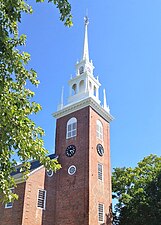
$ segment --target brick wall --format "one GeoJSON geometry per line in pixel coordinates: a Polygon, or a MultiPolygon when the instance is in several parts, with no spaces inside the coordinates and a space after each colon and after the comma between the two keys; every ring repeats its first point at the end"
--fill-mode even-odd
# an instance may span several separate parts
{"type": "MultiPolygon", "coordinates": [[[[39,169],[36,171],[27,179],[26,184],[25,191],[24,210],[22,222],[22,225],[42,225],[42,221],[43,209],[37,207],[37,203],[38,189],[44,189],[45,172],[45,168],[43,167],[40,169],[39,169]]],[[[13,224],[16,225],[18,224],[13,224]]]]}
{"type": "Polygon", "coordinates": [[[111,225],[110,213],[111,201],[111,182],[110,159],[110,146],[109,123],[101,117],[90,107],[85,108],[72,113],[57,120],[56,141],[56,152],[59,156],[59,160],[63,168],[56,174],[55,185],[55,204],[54,209],[55,220],[53,225],[98,225],[98,202],[105,204],[105,224],[111,225]],[[66,140],[66,125],[68,120],[73,117],[77,117],[77,136],[66,140]],[[98,118],[102,122],[104,130],[103,142],[96,138],[96,122],[98,118]],[[97,171],[97,166],[98,162],[103,163],[104,173],[104,181],[102,182],[98,180],[97,171]],[[76,153],[71,157],[67,157],[65,154],[65,149],[73,143],[76,147],[76,153]],[[102,158],[97,153],[96,146],[99,142],[104,146],[105,152],[102,158]],[[77,169],[77,173],[71,176],[67,173],[67,171],[70,165],[75,165],[77,169]]]}
{"type": "Polygon", "coordinates": [[[12,208],[5,208],[5,206],[4,204],[0,205],[0,225],[22,225],[23,208],[24,200],[24,196],[25,184],[26,184],[25,182],[17,185],[17,186],[18,187],[13,190],[19,195],[19,199],[14,201],[13,206],[12,208]]]}
{"type": "Polygon", "coordinates": [[[110,209],[112,201],[111,182],[111,178],[110,157],[110,130],[109,123],[99,116],[100,115],[91,108],[90,109],[90,134],[89,155],[89,209],[90,207],[89,216],[90,214],[89,220],[89,224],[92,225],[97,225],[98,223],[98,203],[103,203],[105,207],[105,216],[104,214],[105,219],[104,221],[106,225],[111,225],[110,213],[110,209]],[[103,140],[100,140],[100,139],[96,137],[96,120],[100,120],[103,126],[103,140]],[[100,162],[103,166],[103,182],[99,180],[98,179],[98,170],[97,166],[100,162]],[[99,156],[99,155],[96,148],[97,144],[101,144],[104,148],[104,152],[103,156],[99,156]]]}
{"type": "Polygon", "coordinates": [[[59,160],[63,168],[56,174],[56,178],[55,213],[55,220],[53,225],[84,225],[88,224],[88,219],[89,207],[88,203],[89,195],[89,150],[88,152],[89,144],[89,109],[88,107],[72,113],[57,120],[56,141],[56,152],[59,156],[59,160]],[[67,121],[72,117],[77,117],[77,136],[66,140],[66,127],[67,121]],[[71,157],[67,157],[65,154],[66,147],[72,144],[76,146],[76,153],[71,157]],[[72,176],[68,174],[67,170],[71,165],[75,165],[77,169],[76,173],[72,176]]]}

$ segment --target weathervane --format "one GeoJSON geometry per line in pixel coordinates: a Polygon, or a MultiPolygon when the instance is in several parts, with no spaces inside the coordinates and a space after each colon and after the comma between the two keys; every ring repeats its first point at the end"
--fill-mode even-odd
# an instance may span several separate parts
{"type": "Polygon", "coordinates": [[[89,19],[86,15],[85,18],[84,16],[85,26],[89,24],[89,19]]]}

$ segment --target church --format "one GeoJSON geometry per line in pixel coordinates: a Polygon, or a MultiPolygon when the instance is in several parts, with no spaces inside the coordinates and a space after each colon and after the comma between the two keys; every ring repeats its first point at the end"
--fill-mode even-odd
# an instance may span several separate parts
{"type": "Polygon", "coordinates": [[[98,78],[94,76],[94,66],[92,60],[89,59],[88,38],[88,18],[85,16],[84,35],[84,45],[82,57],[80,61],[76,63],[76,69],[75,76],[70,79],[68,83],[70,91],[67,104],[63,104],[63,92],[58,109],[53,115],[56,119],[55,153],[48,156],[52,159],[57,158],[62,167],[56,174],[51,171],[46,171],[43,165],[36,161],[31,162],[30,174],[28,179],[24,181],[19,166],[13,176],[16,180],[17,186],[14,191],[19,195],[19,199],[13,203],[9,203],[5,205],[0,205],[0,225],[112,225],[112,200],[111,177],[110,152],[110,123],[113,119],[106,101],[106,94],[104,89],[104,98],[102,104],[99,98],[99,89],[101,85],[98,78]]]}

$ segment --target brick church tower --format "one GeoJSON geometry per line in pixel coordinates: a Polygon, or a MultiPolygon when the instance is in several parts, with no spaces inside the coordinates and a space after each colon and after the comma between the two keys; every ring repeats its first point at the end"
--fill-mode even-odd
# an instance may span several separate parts
{"type": "Polygon", "coordinates": [[[63,168],[56,174],[55,207],[55,220],[54,225],[95,225],[102,224],[111,225],[111,200],[112,202],[110,159],[110,124],[112,117],[109,112],[109,108],[106,103],[105,89],[104,92],[104,103],[102,107],[99,98],[99,90],[100,84],[97,76],[96,79],[93,73],[94,67],[92,61],[89,60],[88,41],[88,36],[87,32],[88,28],[88,18],[85,16],[85,31],[83,55],[82,59],[76,64],[76,76],[69,80],[70,95],[69,96],[67,105],[63,105],[63,98],[57,112],[52,115],[57,119],[56,126],[56,153],[59,157],[59,161],[63,168]]]}

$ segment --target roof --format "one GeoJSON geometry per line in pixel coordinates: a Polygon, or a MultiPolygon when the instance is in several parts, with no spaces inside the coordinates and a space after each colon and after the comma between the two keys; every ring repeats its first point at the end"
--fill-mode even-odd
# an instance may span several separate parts
{"type": "MultiPolygon", "coordinates": [[[[18,179],[22,178],[22,172],[20,172],[21,166],[23,164],[20,164],[15,167],[16,171],[12,172],[11,175],[12,177],[13,175],[14,179],[18,179]]],[[[30,172],[30,173],[42,166],[42,164],[37,160],[33,160],[29,163],[31,163],[30,172]]],[[[51,159],[53,159],[57,158],[57,155],[56,154],[51,154],[47,156],[51,159]]]]}

